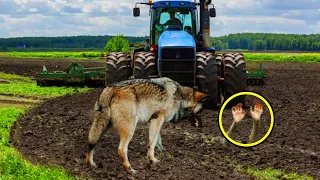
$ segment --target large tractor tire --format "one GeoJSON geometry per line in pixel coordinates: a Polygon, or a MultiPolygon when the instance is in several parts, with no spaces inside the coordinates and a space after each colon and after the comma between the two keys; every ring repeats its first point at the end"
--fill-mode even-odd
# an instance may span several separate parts
{"type": "Polygon", "coordinates": [[[223,103],[223,81],[220,80],[220,78],[223,78],[223,56],[220,55],[222,54],[216,54],[217,71],[218,75],[218,103],[223,103]]]}
{"type": "Polygon", "coordinates": [[[123,81],[128,79],[130,75],[131,70],[129,69],[131,68],[130,63],[130,54],[119,52],[112,52],[108,54],[106,60],[106,71],[105,82],[105,86],[107,86],[113,83],[123,81]]]}
{"type": "Polygon", "coordinates": [[[145,79],[154,78],[158,77],[157,71],[156,60],[155,56],[153,53],[145,52],[137,52],[134,56],[134,78],[137,79],[145,79]]]}
{"type": "Polygon", "coordinates": [[[205,107],[210,109],[215,108],[217,107],[218,101],[219,92],[218,87],[218,66],[215,55],[213,53],[203,52],[198,52],[196,56],[197,66],[196,78],[199,89],[201,92],[205,93],[210,96],[209,98],[204,105],[205,107]]]}
{"type": "MultiPolygon", "coordinates": [[[[236,93],[246,91],[247,87],[246,78],[246,65],[243,54],[239,53],[227,53],[225,54],[219,54],[218,56],[222,57],[222,63],[223,67],[221,68],[221,72],[222,74],[224,79],[222,89],[223,96],[225,101],[230,97],[236,93]]],[[[245,96],[242,95],[235,98],[230,101],[229,102],[227,106],[229,107],[234,106],[239,103],[245,104],[245,96]]]]}

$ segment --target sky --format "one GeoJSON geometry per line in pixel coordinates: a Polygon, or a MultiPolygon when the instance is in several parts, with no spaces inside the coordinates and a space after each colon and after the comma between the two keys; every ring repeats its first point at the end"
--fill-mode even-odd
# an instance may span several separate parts
{"type": "MultiPolygon", "coordinates": [[[[132,10],[136,2],[147,2],[147,0],[47,0],[0,0],[0,38],[17,37],[22,37],[51,36],[49,37],[62,36],[93,35],[108,35],[123,34],[126,36],[143,36],[148,35],[149,25],[149,19],[148,6],[140,5],[141,13],[140,17],[133,17],[132,10]]],[[[210,19],[211,36],[221,36],[233,33],[252,32],[275,33],[306,34],[313,34],[320,33],[320,0],[212,0],[217,12],[217,17],[210,19]]]]}

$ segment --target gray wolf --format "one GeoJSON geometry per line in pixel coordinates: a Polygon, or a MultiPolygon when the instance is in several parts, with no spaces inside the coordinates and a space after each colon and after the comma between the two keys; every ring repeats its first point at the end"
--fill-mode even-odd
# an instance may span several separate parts
{"type": "Polygon", "coordinates": [[[120,139],[120,143],[118,149],[118,154],[126,171],[133,175],[137,172],[130,165],[127,154],[128,150],[128,146],[133,136],[138,123],[149,123],[149,140],[147,157],[150,164],[159,162],[154,155],[154,150],[156,146],[161,150],[163,149],[161,139],[160,130],[164,122],[178,122],[201,111],[203,103],[209,96],[193,89],[194,88],[182,86],[177,82],[165,77],[166,78],[144,79],[136,79],[123,81],[112,84],[105,88],[100,96],[94,106],[93,122],[90,129],[88,139],[89,150],[86,157],[86,162],[95,168],[96,164],[93,160],[94,148],[101,136],[107,131],[113,128],[118,132],[120,139]]]}

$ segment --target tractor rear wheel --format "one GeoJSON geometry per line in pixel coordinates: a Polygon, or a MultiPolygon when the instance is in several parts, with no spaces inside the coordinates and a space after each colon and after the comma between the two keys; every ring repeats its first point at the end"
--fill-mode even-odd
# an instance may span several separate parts
{"type": "MultiPolygon", "coordinates": [[[[243,54],[239,53],[225,53],[227,54],[220,55],[218,56],[222,56],[223,64],[222,73],[224,78],[222,92],[223,90],[224,101],[225,101],[230,97],[236,93],[245,91],[247,89],[246,76],[246,65],[243,54]]],[[[228,106],[229,107],[234,106],[239,103],[245,104],[245,96],[239,96],[229,101],[228,106]]]]}
{"type": "Polygon", "coordinates": [[[126,80],[129,78],[130,74],[130,67],[131,69],[130,62],[130,54],[119,52],[110,52],[112,53],[108,53],[106,60],[106,67],[105,86],[107,86],[113,83],[126,80]]]}
{"type": "Polygon", "coordinates": [[[154,54],[153,53],[145,52],[137,52],[134,56],[134,78],[137,79],[146,79],[158,77],[157,72],[156,59],[154,54]]]}
{"type": "Polygon", "coordinates": [[[215,55],[212,53],[204,52],[200,52],[196,54],[197,67],[196,78],[199,89],[201,92],[205,93],[210,96],[209,98],[204,105],[206,107],[211,109],[212,108],[216,108],[217,106],[218,98],[219,94],[218,87],[218,66],[215,55]]]}

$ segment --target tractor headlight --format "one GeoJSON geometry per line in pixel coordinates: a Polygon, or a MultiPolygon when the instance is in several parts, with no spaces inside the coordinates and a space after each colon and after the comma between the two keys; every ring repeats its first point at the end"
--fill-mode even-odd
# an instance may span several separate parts
{"type": "Polygon", "coordinates": [[[168,6],[170,5],[170,2],[165,2],[165,5],[168,6]]]}
{"type": "Polygon", "coordinates": [[[181,4],[180,2],[181,6],[185,6],[185,2],[181,2],[181,4]]]}

